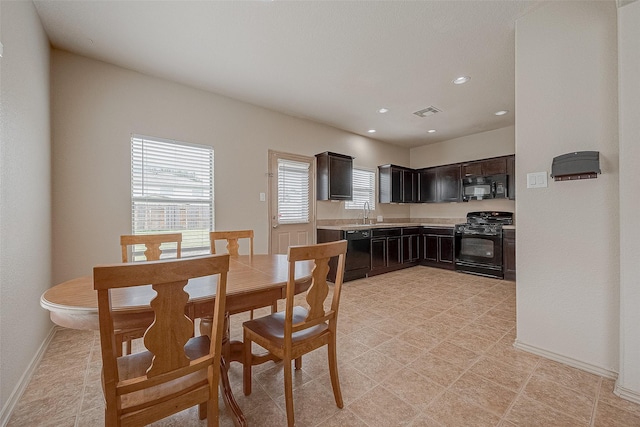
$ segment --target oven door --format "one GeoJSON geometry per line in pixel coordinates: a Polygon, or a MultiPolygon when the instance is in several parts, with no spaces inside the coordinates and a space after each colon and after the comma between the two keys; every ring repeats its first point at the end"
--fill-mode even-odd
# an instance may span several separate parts
{"type": "Polygon", "coordinates": [[[502,234],[489,235],[474,233],[466,233],[462,230],[457,230],[455,236],[455,258],[456,270],[490,277],[503,278],[502,243],[502,234]]]}

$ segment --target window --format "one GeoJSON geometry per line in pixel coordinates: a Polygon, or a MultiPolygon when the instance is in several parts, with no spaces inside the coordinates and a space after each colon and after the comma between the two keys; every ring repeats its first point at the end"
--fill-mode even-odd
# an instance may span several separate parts
{"type": "Polygon", "coordinates": [[[284,224],[309,223],[309,199],[310,163],[308,163],[284,159],[278,159],[278,223],[284,224]]]}
{"type": "Polygon", "coordinates": [[[345,209],[363,209],[365,202],[368,202],[370,211],[375,209],[375,172],[367,170],[353,168],[353,201],[345,201],[345,209]]]}
{"type": "MultiPolygon", "coordinates": [[[[183,236],[182,249],[183,256],[205,254],[210,252],[209,231],[214,230],[214,209],[213,174],[214,152],[212,147],[190,144],[164,139],[133,135],[131,141],[131,164],[132,230],[133,234],[154,234],[166,232],[181,232],[183,236]]],[[[133,259],[140,259],[145,248],[134,248],[133,259]]]]}

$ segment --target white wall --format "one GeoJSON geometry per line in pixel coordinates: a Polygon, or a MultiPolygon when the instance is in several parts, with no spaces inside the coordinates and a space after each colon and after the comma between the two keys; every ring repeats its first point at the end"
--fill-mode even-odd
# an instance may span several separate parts
{"type": "MultiPolygon", "coordinates": [[[[411,167],[419,168],[443,165],[500,156],[511,155],[515,153],[515,125],[503,128],[475,134],[450,140],[411,149],[410,153],[411,167]]],[[[472,201],[465,203],[445,203],[421,204],[411,206],[411,218],[465,218],[468,211],[497,210],[511,212],[515,212],[515,201],[496,199],[494,200],[472,201]]],[[[519,176],[516,169],[516,180],[524,179],[519,176]]]]}
{"type": "Polygon", "coordinates": [[[619,293],[619,264],[617,84],[616,2],[549,2],[518,20],[516,26],[516,167],[520,177],[529,172],[550,171],[553,157],[575,151],[590,150],[599,151],[602,173],[597,179],[557,182],[550,181],[547,189],[526,189],[526,180],[519,179],[517,185],[517,346],[596,372],[614,376],[618,369],[619,293]]]}
{"type": "Polygon", "coordinates": [[[639,331],[640,319],[640,230],[638,223],[640,184],[640,142],[638,138],[640,134],[640,87],[637,80],[640,73],[640,0],[618,8],[619,101],[620,155],[620,205],[620,373],[615,390],[623,396],[640,403],[640,335],[639,331]]]}
{"type": "Polygon", "coordinates": [[[0,423],[14,402],[16,388],[51,328],[47,312],[39,307],[39,297],[51,284],[50,131],[49,80],[49,45],[32,2],[11,2],[1,1],[0,6],[0,40],[4,46],[4,53],[0,61],[0,321],[0,423]]]}
{"type": "MultiPolygon", "coordinates": [[[[318,152],[331,151],[354,156],[354,165],[376,169],[377,165],[390,162],[408,166],[410,150],[386,144],[309,121],[281,114],[262,108],[54,49],[52,56],[53,184],[53,218],[54,280],[58,282],[89,273],[94,264],[119,261],[119,235],[131,231],[130,204],[130,133],[160,137],[213,146],[215,150],[215,220],[217,229],[252,228],[256,233],[256,252],[268,252],[268,203],[259,201],[259,192],[268,193],[268,149],[312,156],[318,152]]],[[[318,219],[355,216],[361,212],[344,212],[342,203],[318,203],[318,219]]],[[[377,206],[385,215],[408,217],[408,207],[377,206]]]]}

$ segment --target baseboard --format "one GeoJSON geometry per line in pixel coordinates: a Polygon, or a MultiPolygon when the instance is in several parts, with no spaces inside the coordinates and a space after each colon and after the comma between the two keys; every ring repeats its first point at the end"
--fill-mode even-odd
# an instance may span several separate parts
{"type": "Polygon", "coordinates": [[[625,388],[620,386],[616,383],[614,390],[614,394],[626,400],[628,400],[635,403],[640,404],[640,393],[637,392],[632,390],[626,389],[625,388]]]}
{"type": "Polygon", "coordinates": [[[555,361],[601,376],[606,378],[615,380],[618,376],[617,372],[594,365],[569,357],[530,345],[520,342],[516,339],[513,346],[518,349],[555,361]]]}
{"type": "Polygon", "coordinates": [[[0,426],[5,427],[10,419],[13,411],[17,403],[24,392],[32,376],[39,364],[55,334],[57,327],[53,326],[29,364],[27,368],[16,385],[9,398],[0,412],[0,426]]]}

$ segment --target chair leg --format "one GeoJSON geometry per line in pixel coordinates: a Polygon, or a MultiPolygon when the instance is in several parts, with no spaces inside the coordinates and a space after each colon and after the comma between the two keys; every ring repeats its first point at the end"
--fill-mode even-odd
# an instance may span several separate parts
{"type": "Polygon", "coordinates": [[[287,358],[283,359],[284,375],[285,397],[287,419],[287,423],[288,427],[294,427],[294,410],[293,401],[292,382],[292,378],[291,359],[287,358]]]}
{"type": "Polygon", "coordinates": [[[251,351],[252,343],[245,330],[243,337],[244,348],[243,351],[243,391],[246,396],[250,395],[252,390],[251,389],[252,359],[252,353],[251,351]]]}
{"type": "Polygon", "coordinates": [[[294,365],[296,370],[300,370],[302,366],[302,355],[294,360],[294,365]]]}
{"type": "Polygon", "coordinates": [[[198,407],[199,419],[202,420],[206,419],[208,415],[208,402],[203,402],[198,405],[198,407]]]}
{"type": "Polygon", "coordinates": [[[335,333],[330,340],[327,347],[328,351],[328,357],[330,376],[333,391],[336,404],[339,408],[343,408],[343,401],[339,382],[337,362],[336,340],[335,333]]]}
{"type": "MultiPolygon", "coordinates": [[[[207,427],[219,427],[219,412],[218,399],[218,395],[217,391],[216,391],[205,405],[207,414],[207,427]]],[[[213,388],[217,390],[216,386],[213,388]]]]}

